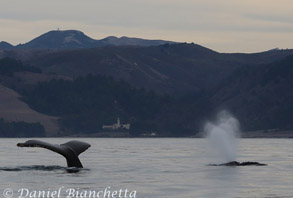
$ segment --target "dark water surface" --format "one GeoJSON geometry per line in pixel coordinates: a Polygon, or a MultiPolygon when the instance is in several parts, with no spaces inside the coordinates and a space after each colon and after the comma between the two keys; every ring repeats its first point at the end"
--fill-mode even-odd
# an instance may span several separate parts
{"type": "MultiPolygon", "coordinates": [[[[77,140],[88,142],[93,146],[79,157],[85,169],[68,169],[64,158],[58,154],[41,148],[17,148],[16,143],[25,141],[27,139],[0,139],[0,176],[1,180],[0,191],[0,196],[9,198],[14,197],[19,197],[22,189],[23,197],[30,197],[26,193],[45,191],[50,193],[60,190],[62,195],[66,197],[69,189],[75,189],[75,192],[103,191],[107,190],[112,192],[126,189],[132,192],[136,191],[136,197],[143,198],[286,198],[293,198],[293,152],[292,139],[242,139],[239,143],[238,161],[256,161],[268,164],[268,166],[230,167],[214,166],[206,166],[212,163],[221,163],[222,161],[211,154],[205,139],[93,139],[81,138],[77,140]],[[13,190],[13,194],[6,190],[8,188],[13,190]]],[[[63,143],[72,139],[60,138],[47,138],[41,140],[53,143],[63,143]]],[[[85,194],[73,194],[78,198],[85,194]]],[[[52,193],[49,197],[56,197],[52,193]]]]}

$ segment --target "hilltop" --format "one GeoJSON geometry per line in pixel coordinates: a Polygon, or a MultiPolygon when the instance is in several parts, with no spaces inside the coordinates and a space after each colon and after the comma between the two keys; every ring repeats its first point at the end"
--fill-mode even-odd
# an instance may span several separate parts
{"type": "Polygon", "coordinates": [[[20,44],[15,46],[3,41],[0,44],[0,49],[63,49],[86,48],[92,48],[104,46],[155,46],[170,43],[175,43],[175,42],[159,40],[152,40],[136,38],[131,38],[124,36],[120,38],[113,36],[111,36],[98,40],[91,38],[80,31],[76,30],[63,30],[65,31],[58,30],[54,30],[43,34],[39,36],[24,44],[20,44]]]}

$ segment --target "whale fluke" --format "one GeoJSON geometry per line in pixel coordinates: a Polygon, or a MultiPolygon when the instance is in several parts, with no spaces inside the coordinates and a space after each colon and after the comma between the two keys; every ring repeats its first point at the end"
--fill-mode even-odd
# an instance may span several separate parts
{"type": "Polygon", "coordinates": [[[90,147],[90,144],[84,142],[73,140],[75,141],[70,141],[66,143],[58,145],[56,144],[52,144],[45,142],[37,140],[29,140],[25,142],[16,144],[19,147],[36,147],[45,148],[52,151],[60,154],[66,158],[68,167],[70,167],[83,168],[83,167],[78,157],[79,155],[90,147]]]}

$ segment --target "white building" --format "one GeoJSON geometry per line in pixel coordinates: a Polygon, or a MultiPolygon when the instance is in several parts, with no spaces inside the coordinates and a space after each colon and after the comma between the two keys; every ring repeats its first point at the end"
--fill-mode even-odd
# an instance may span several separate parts
{"type": "Polygon", "coordinates": [[[120,123],[120,119],[118,116],[117,121],[117,123],[115,123],[112,125],[103,125],[103,127],[101,128],[106,129],[116,130],[119,129],[125,129],[129,130],[131,125],[129,124],[122,124],[120,123]]]}

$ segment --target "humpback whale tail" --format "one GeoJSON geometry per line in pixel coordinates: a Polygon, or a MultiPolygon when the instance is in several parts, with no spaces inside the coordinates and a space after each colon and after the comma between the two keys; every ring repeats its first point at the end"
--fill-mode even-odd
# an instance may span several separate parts
{"type": "Polygon", "coordinates": [[[58,145],[56,144],[52,144],[45,142],[37,140],[29,140],[25,142],[16,144],[19,147],[36,147],[45,148],[52,151],[60,154],[66,158],[67,163],[68,167],[70,167],[83,168],[83,167],[78,157],[79,155],[90,147],[90,144],[84,142],[73,140],[75,141],[70,141],[66,143],[58,145]]]}

